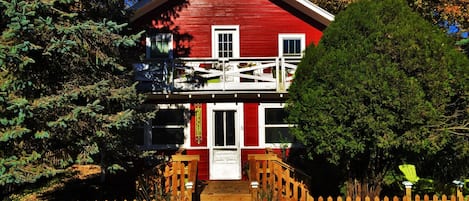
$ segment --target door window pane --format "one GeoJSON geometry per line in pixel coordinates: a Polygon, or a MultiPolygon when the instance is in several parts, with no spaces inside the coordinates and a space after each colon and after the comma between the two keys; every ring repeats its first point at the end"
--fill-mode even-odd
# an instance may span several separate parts
{"type": "Polygon", "coordinates": [[[226,125],[225,129],[226,135],[226,145],[235,145],[235,123],[234,116],[235,112],[233,111],[226,111],[226,125]]]}
{"type": "Polygon", "coordinates": [[[214,131],[214,135],[215,141],[214,139],[215,146],[227,146],[236,145],[235,124],[235,111],[215,111],[214,114],[214,120],[215,126],[214,131]]]}
{"type": "Polygon", "coordinates": [[[216,111],[215,114],[215,146],[224,146],[224,140],[225,142],[224,133],[224,123],[223,112],[221,111],[216,111]]]}

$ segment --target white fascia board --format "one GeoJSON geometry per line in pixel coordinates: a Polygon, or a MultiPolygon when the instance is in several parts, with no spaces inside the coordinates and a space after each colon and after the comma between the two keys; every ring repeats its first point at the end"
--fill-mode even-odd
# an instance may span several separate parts
{"type": "Polygon", "coordinates": [[[334,20],[334,15],[323,9],[317,5],[308,0],[283,0],[287,3],[302,12],[316,20],[323,24],[327,26],[334,20]]]}

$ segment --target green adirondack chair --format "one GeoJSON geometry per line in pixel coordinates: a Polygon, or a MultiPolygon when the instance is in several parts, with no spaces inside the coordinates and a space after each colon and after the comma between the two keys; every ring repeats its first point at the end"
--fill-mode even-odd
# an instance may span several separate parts
{"type": "Polygon", "coordinates": [[[415,166],[411,164],[402,164],[404,165],[399,165],[399,168],[400,170],[404,175],[407,181],[409,181],[413,183],[414,184],[416,184],[420,179],[417,175],[415,166]]]}
{"type": "Polygon", "coordinates": [[[412,182],[414,185],[414,189],[418,192],[429,192],[433,190],[433,180],[424,178],[420,178],[417,174],[416,170],[415,165],[409,164],[402,164],[404,165],[399,165],[399,170],[403,173],[406,180],[412,182]]]}

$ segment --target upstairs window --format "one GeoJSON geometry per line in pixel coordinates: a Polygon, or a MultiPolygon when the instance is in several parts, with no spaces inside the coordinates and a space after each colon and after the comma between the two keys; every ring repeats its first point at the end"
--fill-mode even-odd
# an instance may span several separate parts
{"type": "Polygon", "coordinates": [[[240,56],[239,47],[239,25],[212,25],[212,58],[236,58],[240,56]]]}
{"type": "Polygon", "coordinates": [[[170,33],[156,33],[146,38],[146,59],[165,58],[172,58],[173,39],[173,35],[170,33]]]}
{"type": "Polygon", "coordinates": [[[303,52],[305,48],[305,34],[279,34],[279,39],[278,43],[279,49],[279,56],[282,57],[301,57],[303,52]]]}

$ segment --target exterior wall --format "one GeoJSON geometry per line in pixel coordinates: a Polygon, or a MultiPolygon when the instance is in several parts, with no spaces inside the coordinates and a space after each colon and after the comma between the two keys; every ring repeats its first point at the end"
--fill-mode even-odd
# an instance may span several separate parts
{"type": "Polygon", "coordinates": [[[190,146],[193,147],[207,147],[207,107],[206,103],[194,103],[190,105],[191,117],[190,121],[192,126],[191,125],[190,132],[190,146]]]}
{"type": "Polygon", "coordinates": [[[159,29],[163,31],[171,31],[174,36],[175,55],[183,57],[212,57],[211,40],[211,25],[239,25],[240,29],[240,57],[273,57],[278,56],[278,34],[283,33],[306,33],[306,45],[313,43],[317,44],[322,35],[323,26],[318,23],[311,20],[294,11],[286,5],[273,3],[279,1],[259,0],[241,0],[237,1],[215,0],[187,0],[183,1],[170,1],[139,19],[136,23],[144,26],[148,29],[159,29]]]}
{"type": "Polygon", "coordinates": [[[244,103],[244,112],[245,110],[244,117],[244,146],[248,147],[251,146],[259,146],[259,139],[258,110],[258,103],[244,103]]]}
{"type": "Polygon", "coordinates": [[[198,179],[203,180],[209,180],[209,150],[207,149],[189,149],[185,151],[187,155],[199,155],[200,157],[200,159],[198,163],[198,179]]]}
{"type": "MultiPolygon", "coordinates": [[[[223,104],[233,105],[242,104],[241,110],[236,111],[241,113],[242,117],[241,116],[242,121],[240,125],[238,125],[245,129],[239,133],[239,145],[241,157],[240,164],[243,172],[242,178],[246,180],[245,173],[245,169],[248,162],[248,154],[259,154],[266,153],[266,149],[272,150],[275,153],[280,157],[289,152],[283,154],[280,145],[272,144],[266,144],[262,137],[260,134],[264,127],[258,117],[263,117],[261,109],[281,106],[281,103],[268,103],[254,102],[236,103],[232,103],[225,103],[223,104]]],[[[210,156],[212,144],[206,140],[214,139],[206,135],[209,135],[207,126],[212,124],[206,120],[210,112],[206,103],[190,103],[190,112],[191,112],[189,129],[190,133],[187,133],[186,136],[191,136],[186,141],[185,145],[182,147],[187,155],[200,155],[200,160],[198,165],[199,169],[199,179],[204,180],[209,180],[210,176],[210,164],[211,158],[210,156]],[[201,133],[201,140],[200,142],[196,140],[196,131],[201,133]],[[199,114],[197,110],[201,110],[199,114]],[[199,126],[201,128],[195,128],[199,126]],[[200,117],[196,116],[201,115],[200,117]]]]}
{"type": "MultiPolygon", "coordinates": [[[[171,32],[173,36],[173,47],[175,56],[182,57],[212,57],[212,25],[239,25],[240,57],[277,57],[279,53],[279,34],[305,34],[306,45],[313,43],[317,44],[322,35],[323,25],[303,16],[278,0],[240,0],[236,1],[216,0],[176,0],[168,2],[134,22],[138,26],[143,26],[150,34],[153,29],[162,32],[171,32]]],[[[190,115],[187,127],[184,132],[186,137],[184,145],[176,147],[185,149],[186,154],[193,155],[200,155],[198,178],[206,181],[210,178],[211,148],[211,139],[212,125],[209,108],[212,103],[196,103],[184,104],[185,108],[189,109],[190,115]]],[[[242,102],[229,104],[242,104],[238,111],[242,114],[239,130],[240,165],[243,170],[250,154],[258,154],[265,153],[265,148],[270,148],[281,157],[283,153],[278,144],[265,144],[263,110],[265,106],[260,99],[259,102],[242,102]]],[[[277,103],[279,108],[283,104],[277,103]]]]}

